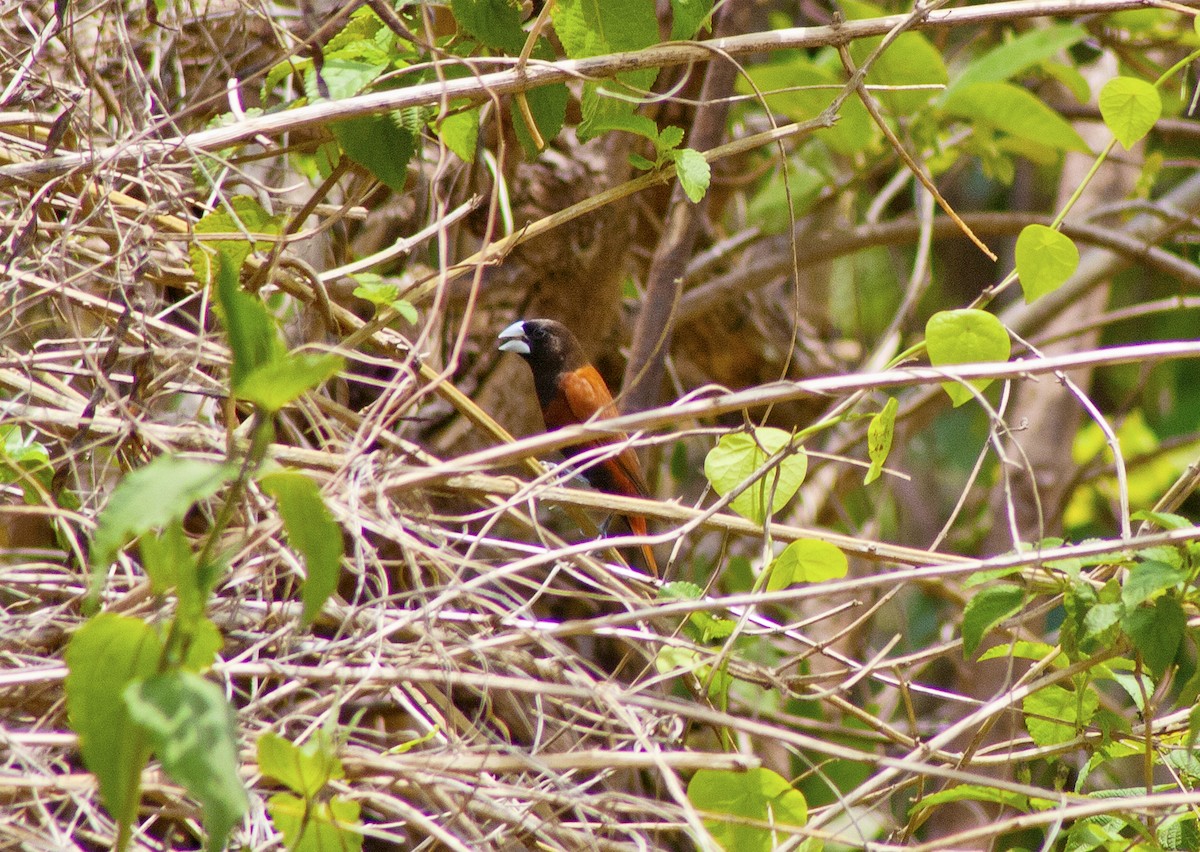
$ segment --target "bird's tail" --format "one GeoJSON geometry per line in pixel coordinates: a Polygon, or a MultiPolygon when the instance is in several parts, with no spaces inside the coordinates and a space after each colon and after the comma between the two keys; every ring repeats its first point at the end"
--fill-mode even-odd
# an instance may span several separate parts
{"type": "MultiPolygon", "coordinates": [[[[635,536],[643,537],[648,535],[648,529],[645,517],[640,515],[628,515],[627,520],[631,530],[635,536]]],[[[647,544],[642,544],[641,548],[646,564],[646,568],[656,580],[660,577],[658,566],[652,548],[647,544]]]]}

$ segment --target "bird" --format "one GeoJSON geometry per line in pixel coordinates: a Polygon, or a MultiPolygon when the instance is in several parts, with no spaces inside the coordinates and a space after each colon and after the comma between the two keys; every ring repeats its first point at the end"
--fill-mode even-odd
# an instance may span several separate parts
{"type": "MultiPolygon", "coordinates": [[[[530,366],[545,428],[549,432],[571,425],[614,417],[618,414],[611,392],[599,372],[587,360],[575,335],[562,323],[547,318],[515,321],[498,335],[500,350],[520,355],[530,366]]],[[[603,492],[632,497],[648,497],[649,493],[640,463],[632,446],[627,445],[621,451],[587,467],[582,473],[593,487],[603,492]]],[[[577,454],[627,440],[625,435],[601,437],[563,448],[562,453],[569,458],[577,454]]],[[[637,536],[647,536],[647,523],[644,516],[632,514],[625,516],[631,530],[637,536]]],[[[652,549],[644,543],[641,548],[648,569],[655,578],[659,577],[658,568],[652,549]]]]}

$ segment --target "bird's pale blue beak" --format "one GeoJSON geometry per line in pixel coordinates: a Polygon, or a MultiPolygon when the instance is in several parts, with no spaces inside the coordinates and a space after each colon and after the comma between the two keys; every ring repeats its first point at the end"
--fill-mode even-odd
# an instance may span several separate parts
{"type": "Polygon", "coordinates": [[[497,337],[502,342],[498,348],[502,351],[511,352],[521,355],[530,355],[530,348],[524,332],[524,321],[517,321],[504,329],[497,337]]]}

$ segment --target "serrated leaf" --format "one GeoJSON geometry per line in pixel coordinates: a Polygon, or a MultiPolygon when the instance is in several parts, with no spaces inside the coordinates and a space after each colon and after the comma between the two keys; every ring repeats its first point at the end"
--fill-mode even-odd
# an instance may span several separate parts
{"type": "Polygon", "coordinates": [[[864,485],[868,485],[880,476],[891,449],[898,406],[898,400],[894,397],[889,397],[883,409],[872,417],[868,427],[867,439],[870,467],[864,478],[864,485]]]}
{"type": "Polygon", "coordinates": [[[1042,296],[1054,291],[1068,280],[1075,272],[1079,263],[1079,252],[1073,241],[1061,232],[1039,224],[1031,224],[1024,228],[1018,238],[1015,250],[1016,266],[1026,303],[1031,303],[1042,296]]]}
{"type": "Polygon", "coordinates": [[[701,153],[690,148],[684,148],[673,153],[677,176],[684,191],[690,200],[694,203],[699,203],[703,198],[708,188],[711,176],[709,164],[701,153]]]}
{"type": "Polygon", "coordinates": [[[189,794],[201,804],[208,841],[206,848],[212,852],[223,849],[229,834],[248,808],[248,796],[238,773],[237,732],[233,711],[220,688],[196,674],[184,671],[173,671],[130,683],[123,694],[131,716],[146,732],[153,744],[155,754],[167,773],[186,788],[189,794]]]}
{"type": "Polygon", "coordinates": [[[705,24],[711,13],[713,5],[713,0],[671,0],[672,16],[672,25],[670,39],[674,41],[689,39],[694,37],[701,26],[705,24]]]}
{"type": "Polygon", "coordinates": [[[955,89],[944,101],[943,106],[947,113],[975,122],[981,122],[1013,136],[1061,150],[1091,153],[1086,143],[1069,123],[1035,96],[1023,88],[1004,82],[977,83],[955,89]]]}
{"type": "Polygon", "coordinates": [[[520,55],[527,37],[522,28],[521,11],[519,5],[505,0],[451,0],[450,6],[456,19],[465,31],[482,43],[491,48],[503,51],[513,56],[520,55]]]}
{"type": "Polygon", "coordinates": [[[970,599],[964,608],[962,629],[964,652],[964,658],[970,659],[975,653],[986,634],[999,624],[1019,611],[1025,600],[1025,593],[1022,588],[1008,584],[1001,584],[982,590],[970,599]]]}
{"type": "Polygon", "coordinates": [[[310,625],[326,601],[336,588],[344,547],[340,528],[327,508],[314,481],[306,475],[291,470],[265,475],[260,481],[263,489],[277,501],[290,546],[302,555],[306,569],[306,576],[301,595],[303,602],[302,624],[310,625]]]}
{"type": "Polygon", "coordinates": [[[1187,572],[1179,568],[1156,560],[1139,563],[1131,568],[1122,586],[1122,603],[1130,611],[1159,593],[1173,588],[1187,579],[1187,572]]]}
{"type": "MultiPolygon", "coordinates": [[[[963,309],[935,313],[926,324],[927,347],[931,364],[937,368],[975,362],[1006,362],[1011,352],[1011,344],[1008,332],[997,318],[988,312],[975,309],[963,309]]],[[[975,397],[971,390],[956,382],[945,382],[942,386],[956,407],[975,397]]],[[[969,382],[980,393],[991,384],[990,378],[969,382]]]]}
{"type": "Polygon", "coordinates": [[[780,590],[797,583],[814,583],[844,577],[848,572],[848,560],[844,552],[834,544],[816,539],[799,539],[790,543],[771,565],[767,586],[768,591],[780,590]]]}
{"type": "Polygon", "coordinates": [[[1160,94],[1154,86],[1140,79],[1121,76],[1109,80],[1101,90],[1098,103],[1105,124],[1126,150],[1130,149],[1148,133],[1161,116],[1163,108],[1160,94]]]}
{"type": "Polygon", "coordinates": [[[1044,687],[1023,699],[1022,708],[1025,714],[1025,724],[1037,746],[1048,747],[1071,741],[1078,735],[1083,726],[1089,723],[1099,705],[1099,696],[1091,689],[1076,692],[1055,684],[1044,687]]]}
{"type": "Polygon", "coordinates": [[[757,479],[731,502],[730,509],[760,525],[790,500],[804,480],[807,469],[807,455],[798,447],[794,453],[783,458],[779,465],[771,471],[761,471],[767,459],[787,446],[793,440],[789,433],[770,427],[761,427],[752,433],[736,433],[723,436],[715,447],[706,455],[704,469],[706,476],[718,494],[725,495],[753,476],[757,479]]]}
{"type": "Polygon", "coordinates": [[[373,115],[342,120],[331,124],[330,128],[347,157],[366,168],[370,173],[387,186],[397,192],[403,192],[407,181],[407,165],[414,151],[414,137],[412,132],[398,125],[396,120],[386,115],[373,115]]]}

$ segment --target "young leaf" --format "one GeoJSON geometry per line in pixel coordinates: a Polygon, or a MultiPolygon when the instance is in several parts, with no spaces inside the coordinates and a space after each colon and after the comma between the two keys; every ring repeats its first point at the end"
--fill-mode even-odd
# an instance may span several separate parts
{"type": "Polygon", "coordinates": [[[1136,78],[1120,76],[1108,81],[1102,89],[1099,98],[1099,107],[1105,124],[1127,151],[1144,138],[1161,116],[1163,107],[1159,92],[1153,85],[1136,78]]]}
{"type": "Polygon", "coordinates": [[[241,290],[238,285],[237,268],[223,252],[218,257],[217,289],[218,311],[225,326],[232,352],[231,383],[236,392],[249,374],[259,367],[277,360],[284,354],[283,345],[270,314],[260,299],[241,290]]]}
{"type": "Polygon", "coordinates": [[[302,624],[307,625],[311,623],[336,587],[342,555],[344,551],[341,531],[322,499],[315,483],[310,477],[297,472],[285,471],[266,475],[261,480],[262,488],[277,501],[290,544],[303,556],[307,573],[302,592],[303,608],[302,624]]]}
{"type": "Polygon", "coordinates": [[[757,768],[743,772],[707,769],[699,769],[688,784],[687,795],[692,805],[705,813],[704,825],[711,835],[724,849],[742,852],[769,852],[791,834],[777,834],[772,829],[740,823],[736,818],[783,826],[804,826],[807,822],[807,803],[802,793],[794,788],[781,776],[769,769],[757,768]],[[733,817],[728,822],[720,816],[733,817]]]}
{"type": "Polygon", "coordinates": [[[780,590],[797,583],[808,582],[817,582],[844,577],[848,571],[848,558],[838,547],[828,542],[816,539],[800,539],[790,543],[771,565],[767,586],[768,591],[780,590]]]}
{"type": "Polygon", "coordinates": [[[270,363],[258,367],[243,378],[236,388],[238,398],[249,401],[271,413],[275,413],[308,391],[317,387],[337,373],[345,364],[340,356],[327,353],[320,354],[304,353],[281,356],[270,363]]]}
{"type": "Polygon", "coordinates": [[[873,416],[869,424],[867,437],[869,457],[871,461],[870,468],[864,478],[864,485],[868,485],[880,476],[892,445],[896,416],[898,409],[898,400],[894,397],[889,397],[883,409],[873,416]]]}
{"type": "Polygon", "coordinates": [[[294,792],[307,799],[312,799],[324,788],[329,781],[344,778],[344,771],[328,732],[320,729],[302,746],[297,746],[272,732],[266,732],[257,739],[257,760],[262,773],[282,783],[294,792]]]}
{"type": "Polygon", "coordinates": [[[65,654],[68,671],[65,684],[66,704],[69,724],[79,737],[80,751],[85,767],[96,776],[105,807],[118,823],[131,825],[138,804],[141,771],[149,758],[150,746],[143,732],[132,721],[121,695],[131,682],[152,676],[159,666],[163,648],[157,633],[140,619],[108,613],[103,613],[91,619],[70,638],[65,654]]]}
{"type": "Polygon", "coordinates": [[[123,693],[130,715],[148,734],[164,770],[184,787],[201,805],[208,838],[207,849],[213,852],[224,848],[229,834],[248,808],[248,796],[238,773],[237,734],[233,712],[220,688],[196,674],[184,671],[172,671],[131,683],[123,693]]]}
{"type": "MultiPolygon", "coordinates": [[[[926,325],[927,348],[931,364],[938,367],[975,362],[1002,362],[1007,360],[1011,352],[1011,344],[1007,330],[993,314],[975,309],[962,309],[935,313],[926,325]]],[[[947,382],[942,385],[956,407],[975,397],[968,388],[956,382],[947,382]]],[[[970,382],[980,393],[992,382],[989,378],[970,382]]]]}
{"type": "Polygon", "coordinates": [[[703,198],[709,186],[711,174],[709,164],[701,153],[689,148],[685,148],[672,152],[678,178],[682,187],[690,200],[694,203],[699,203],[703,198]]]}
{"type": "Polygon", "coordinates": [[[791,434],[779,429],[763,426],[752,433],[736,433],[723,436],[705,458],[704,473],[719,495],[725,495],[753,476],[757,476],[756,480],[730,503],[731,509],[746,518],[760,524],[788,502],[803,482],[807,469],[807,455],[798,447],[795,452],[783,458],[779,465],[767,472],[760,471],[766,460],[791,442],[791,434]],[[768,497],[772,498],[768,507],[768,497]]]}
{"type": "Polygon", "coordinates": [[[201,218],[192,228],[197,235],[218,234],[236,235],[245,232],[249,237],[218,240],[197,240],[189,250],[192,270],[201,284],[210,284],[217,269],[217,258],[222,255],[228,258],[235,274],[252,251],[259,247],[259,242],[251,240],[254,235],[274,236],[281,232],[283,221],[281,217],[270,215],[252,196],[240,195],[230,199],[228,205],[219,207],[201,218]]]}
{"type": "Polygon", "coordinates": [[[1131,611],[1147,600],[1161,592],[1168,590],[1187,579],[1187,572],[1181,569],[1157,560],[1151,560],[1134,565],[1130,570],[1122,586],[1121,599],[1127,610],[1131,611]]]}
{"type": "Polygon", "coordinates": [[[975,653],[984,636],[1000,623],[1020,610],[1025,598],[1025,592],[1020,587],[1008,584],[1000,584],[981,591],[969,600],[964,610],[962,630],[965,660],[971,658],[975,653]]]}
{"type": "Polygon", "coordinates": [[[1079,252],[1073,241],[1057,230],[1038,224],[1031,224],[1024,228],[1018,238],[1015,249],[1016,266],[1026,303],[1031,303],[1042,296],[1057,289],[1073,275],[1079,265],[1079,252]]]}

